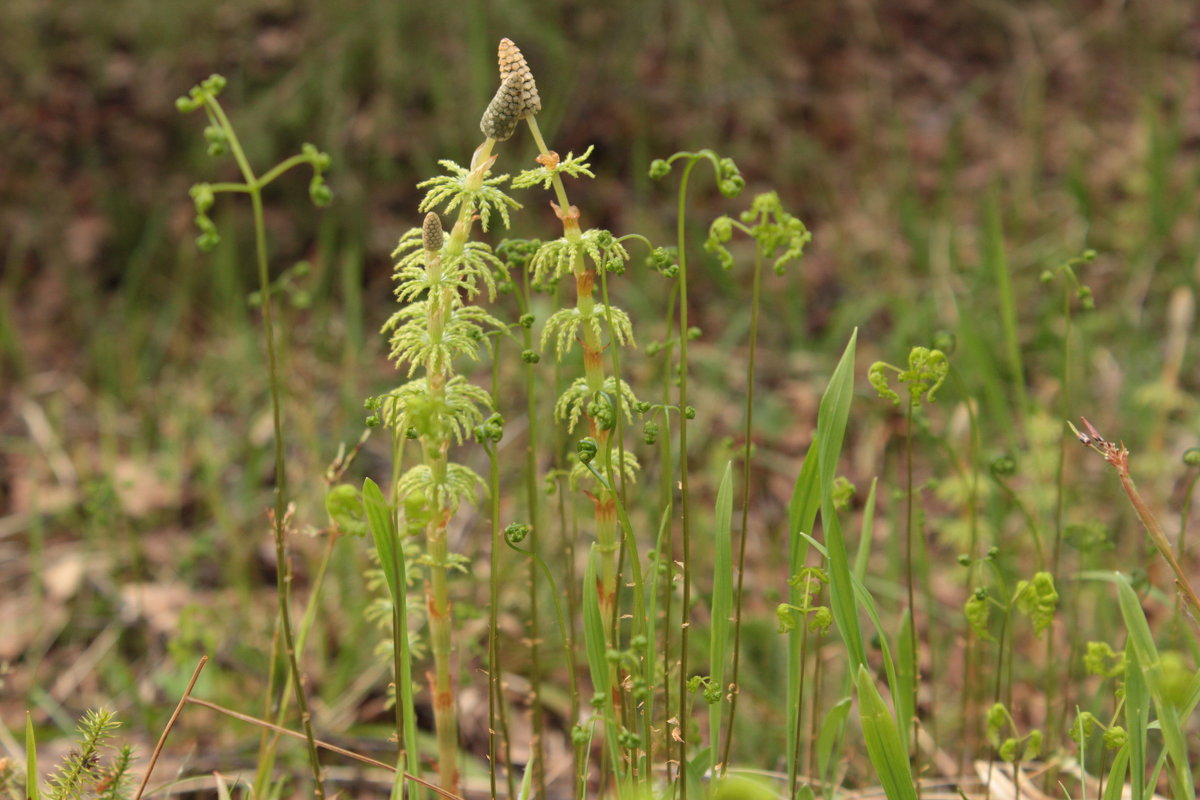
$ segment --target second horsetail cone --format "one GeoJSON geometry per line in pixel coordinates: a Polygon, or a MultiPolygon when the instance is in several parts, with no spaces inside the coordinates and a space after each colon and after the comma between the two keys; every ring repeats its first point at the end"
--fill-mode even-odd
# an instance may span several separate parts
{"type": "Polygon", "coordinates": [[[524,108],[521,116],[535,115],[541,111],[541,101],[533,75],[520,49],[509,38],[504,38],[500,41],[498,52],[499,72],[502,80],[507,80],[510,75],[517,75],[520,79],[521,92],[524,108]]]}

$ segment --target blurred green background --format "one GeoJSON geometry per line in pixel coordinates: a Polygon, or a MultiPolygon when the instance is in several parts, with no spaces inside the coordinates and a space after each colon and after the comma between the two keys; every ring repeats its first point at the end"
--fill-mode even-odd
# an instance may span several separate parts
{"type": "MultiPolygon", "coordinates": [[[[1080,378],[1081,410],[1137,448],[1152,488],[1170,496],[1164,465],[1197,440],[1196,371],[1187,366],[1200,252],[1196,189],[1200,176],[1200,12],[1190,0],[719,2],[289,2],[7,1],[0,5],[0,498],[0,664],[8,664],[0,711],[13,731],[25,706],[61,729],[86,705],[113,701],[141,734],[156,731],[201,649],[225,662],[224,696],[253,697],[270,624],[269,567],[257,553],[270,480],[270,434],[256,310],[246,302],[255,285],[247,210],[228,197],[215,210],[225,240],[213,255],[195,251],[190,184],[234,178],[232,162],[205,156],[201,119],[177,115],[173,100],[213,71],[230,79],[222,100],[260,171],[311,141],[333,157],[331,208],[312,209],[303,177],[285,178],[269,191],[267,220],[276,275],[305,260],[311,270],[291,283],[284,304],[292,459],[302,525],[322,526],[320,476],[341,442],[353,443],[362,429],[362,399],[395,383],[377,329],[391,311],[389,254],[401,232],[419,221],[417,182],[436,173],[439,157],[465,163],[479,140],[478,119],[496,87],[495,44],[505,35],[522,47],[545,101],[540,125],[560,154],[593,146],[595,179],[572,190],[586,223],[669,243],[674,194],[645,177],[650,159],[708,146],[735,159],[749,182],[743,199],[728,202],[706,186],[692,192],[696,243],[713,216],[743,209],[755,192],[774,188],[815,233],[803,266],[768,291],[762,381],[776,393],[762,405],[765,462],[763,514],[778,520],[794,462],[808,442],[818,383],[854,326],[860,327],[860,363],[902,356],[943,329],[958,339],[968,394],[979,398],[988,445],[1010,449],[1028,442],[1011,424],[993,268],[1003,262],[1014,277],[1030,397],[1053,398],[1061,374],[1061,289],[1040,284],[1039,275],[1089,246],[1100,254],[1085,274],[1099,309],[1079,321],[1087,357],[1065,367],[1080,378]],[[254,595],[264,614],[233,634],[219,617],[254,595]],[[166,591],[150,601],[126,587],[166,591]]],[[[326,633],[315,663],[329,724],[369,718],[384,673],[363,673],[363,654],[339,655],[362,630],[361,553],[342,558],[326,614],[346,626],[326,633]]],[[[746,280],[701,259],[694,297],[699,375],[720,384],[738,369],[749,312],[725,299],[746,280]]],[[[663,280],[635,267],[613,288],[648,340],[662,335],[663,280]]],[[[880,427],[855,434],[862,447],[847,469],[859,481],[880,470],[880,427]]],[[[555,227],[544,199],[532,193],[514,234],[547,237],[555,227]]],[[[498,171],[532,167],[533,148],[523,135],[502,147],[498,171]]],[[[738,411],[714,396],[709,446],[737,427],[738,411]]],[[[361,472],[386,464],[386,448],[367,449],[361,472]]]]}

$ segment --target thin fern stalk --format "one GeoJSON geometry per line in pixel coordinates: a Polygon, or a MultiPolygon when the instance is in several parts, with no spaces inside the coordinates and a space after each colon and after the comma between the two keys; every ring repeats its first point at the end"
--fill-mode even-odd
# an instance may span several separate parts
{"type": "MultiPolygon", "coordinates": [[[[1067,627],[1068,651],[1065,659],[1055,657],[1053,636],[1047,636],[1045,655],[1046,728],[1049,741],[1057,741],[1060,735],[1060,725],[1072,704],[1070,680],[1071,666],[1074,662],[1078,646],[1078,590],[1071,588],[1069,607],[1070,622],[1067,627]],[[1059,677],[1057,669],[1060,663],[1065,665],[1066,675],[1059,677]],[[1061,709],[1057,697],[1060,682],[1063,688],[1061,709]]],[[[1059,449],[1055,472],[1054,539],[1051,554],[1050,571],[1056,582],[1060,581],[1060,560],[1063,535],[1066,486],[1066,451],[1067,443],[1064,439],[1059,442],[1059,449]]],[[[1066,419],[1073,402],[1071,376],[1071,350],[1072,322],[1071,293],[1068,286],[1063,289],[1063,305],[1064,331],[1062,347],[1062,369],[1059,409],[1060,419],[1066,419]]],[[[1056,775],[1057,770],[1051,770],[1051,776],[1056,775]]]]}
{"type": "Polygon", "coordinates": [[[688,650],[691,598],[691,543],[690,488],[688,461],[688,419],[695,413],[688,405],[688,341],[689,337],[686,229],[687,224],[686,211],[687,191],[691,173],[697,163],[705,159],[711,164],[723,195],[736,196],[745,185],[731,159],[719,159],[711,149],[694,153],[682,152],[673,154],[668,160],[657,160],[651,164],[651,177],[660,178],[670,172],[672,162],[681,159],[685,161],[677,194],[676,244],[678,261],[679,359],[678,409],[680,413],[679,445],[680,499],[679,505],[682,566],[682,600],[680,614],[680,641],[678,687],[677,724],[680,730],[677,750],[680,799],[687,800],[687,749],[686,732],[688,728],[688,650]]]}
{"type": "MultiPolygon", "coordinates": [[[[576,553],[578,534],[573,517],[568,516],[566,503],[565,466],[563,462],[568,444],[565,428],[556,425],[554,453],[555,492],[557,499],[555,514],[560,538],[563,543],[563,573],[565,577],[565,596],[567,605],[566,624],[564,639],[572,690],[569,697],[570,719],[573,726],[579,724],[581,719],[580,695],[577,686],[577,668],[575,660],[577,649],[576,633],[579,629],[580,615],[576,553]]],[[[573,775],[577,778],[572,783],[574,800],[583,800],[586,796],[588,748],[572,737],[571,744],[573,775]]],[[[561,393],[564,382],[562,361],[555,359],[553,371],[555,397],[561,393]]],[[[561,285],[554,286],[553,307],[559,307],[561,285]]],[[[550,573],[546,570],[547,579],[553,584],[550,573]]],[[[524,278],[528,286],[528,272],[524,278]]],[[[557,593],[554,600],[557,607],[557,593]]],[[[530,429],[535,428],[531,421],[530,429]]]]}
{"type": "Polygon", "coordinates": [[[739,695],[739,678],[745,561],[749,516],[751,480],[751,447],[753,431],[753,419],[762,263],[762,249],[756,246],[752,284],[751,317],[748,359],[746,377],[746,396],[743,433],[742,508],[734,608],[733,649],[730,684],[733,688],[730,693],[724,745],[721,758],[721,775],[725,774],[729,762],[739,695]]]}
{"type": "Polygon", "coordinates": [[[911,744],[911,754],[914,776],[918,777],[915,788],[919,800],[921,795],[920,774],[920,755],[918,707],[920,676],[916,610],[914,587],[914,533],[915,523],[914,514],[913,463],[912,429],[914,406],[910,402],[906,407],[905,448],[905,491],[906,501],[905,566],[907,597],[910,619],[909,632],[909,645],[911,649],[911,668],[912,676],[911,709],[912,717],[908,722],[912,729],[911,744]]]}
{"type": "Polygon", "coordinates": [[[801,761],[801,747],[803,726],[802,721],[802,716],[808,641],[808,627],[807,623],[802,623],[799,663],[800,667],[799,681],[796,706],[794,710],[794,751],[789,762],[790,768],[788,777],[789,793],[790,800],[796,800],[798,789],[798,772],[801,761]]]}
{"type": "MultiPolygon", "coordinates": [[[[257,269],[268,364],[268,384],[271,397],[275,480],[272,522],[277,572],[277,605],[285,654],[308,751],[308,758],[314,782],[314,793],[321,800],[325,798],[322,772],[313,732],[311,715],[298,663],[290,613],[291,566],[287,550],[285,525],[288,502],[287,474],[285,464],[282,416],[282,390],[279,378],[273,317],[273,303],[267,258],[266,237],[261,190],[268,180],[282,174],[282,170],[273,170],[261,180],[256,177],[231,124],[219,103],[206,96],[205,107],[219,123],[224,132],[251,199],[257,269]]],[[[283,163],[289,167],[302,162],[290,160],[283,163]]]]}
{"type": "MultiPolygon", "coordinates": [[[[501,727],[498,706],[502,703],[501,668],[498,644],[498,626],[499,584],[498,577],[500,541],[499,512],[499,466],[495,452],[489,449],[489,487],[490,497],[491,543],[489,558],[489,637],[488,688],[489,710],[488,747],[490,789],[492,797],[498,797],[496,772],[499,755],[497,745],[497,732],[501,727]]],[[[511,784],[512,776],[510,766],[511,762],[506,759],[506,771],[511,784]]],[[[509,790],[510,800],[515,796],[510,785],[509,790]]]]}
{"type": "Polygon", "coordinates": [[[688,301],[686,239],[686,196],[690,174],[696,163],[696,159],[690,159],[682,172],[678,194],[677,242],[679,263],[679,379],[678,406],[680,410],[679,432],[680,488],[680,512],[682,567],[682,588],[679,662],[677,723],[683,733],[679,736],[677,755],[680,773],[678,783],[680,800],[687,800],[687,750],[686,733],[688,725],[688,648],[691,600],[691,539],[689,505],[690,500],[687,429],[688,323],[688,301]]]}
{"type": "Polygon", "coordinates": [[[804,761],[808,775],[814,779],[819,778],[815,757],[815,749],[814,745],[818,739],[821,718],[820,711],[822,692],[823,670],[823,661],[821,657],[821,641],[824,634],[818,630],[816,644],[814,648],[812,688],[810,692],[810,726],[809,737],[805,744],[806,755],[804,761]]]}
{"type": "MultiPolygon", "coordinates": [[[[489,771],[492,782],[492,796],[496,798],[495,773],[494,727],[498,720],[504,751],[504,763],[509,800],[516,800],[516,789],[511,756],[511,746],[503,688],[503,668],[500,656],[498,622],[499,594],[499,555],[501,551],[499,462],[496,442],[484,440],[489,459],[489,508],[491,523],[491,546],[489,572],[489,627],[491,652],[489,667],[489,708],[494,711],[494,716],[490,715],[489,737],[490,759],[489,771]]],[[[494,407],[499,405],[499,367],[501,359],[501,339],[497,335],[493,344],[492,377],[492,402],[494,407]]],[[[485,431],[489,423],[483,425],[485,431]]]]}
{"type": "MultiPolygon", "coordinates": [[[[298,653],[303,653],[307,637],[316,619],[316,613],[319,607],[322,589],[337,537],[337,533],[331,532],[323,555],[313,581],[313,590],[309,595],[296,637],[296,648],[298,653]]],[[[274,713],[276,725],[283,726],[290,708],[291,698],[294,694],[293,678],[290,671],[285,678],[284,686],[274,713]]],[[[277,731],[272,737],[270,752],[274,753],[281,736],[277,731]]],[[[264,729],[264,735],[270,735],[270,731],[264,729]]]]}
{"type": "MultiPolygon", "coordinates": [[[[671,701],[672,623],[672,610],[674,591],[673,573],[674,569],[674,528],[672,522],[674,518],[674,490],[672,479],[672,468],[673,464],[671,418],[669,411],[669,396],[671,357],[671,348],[668,344],[663,363],[662,392],[663,411],[661,415],[665,429],[660,432],[660,507],[667,521],[664,526],[665,538],[661,535],[656,552],[663,565],[662,588],[664,621],[661,647],[662,679],[661,689],[664,709],[672,708],[671,701]]],[[[673,744],[668,725],[662,725],[662,751],[669,754],[673,744]]],[[[672,785],[673,760],[668,758],[666,762],[666,777],[668,785],[672,785]]],[[[668,317],[668,324],[672,316],[677,287],[672,289],[668,317]]],[[[657,588],[659,577],[657,570],[654,578],[657,588]]]]}
{"type": "MultiPolygon", "coordinates": [[[[993,695],[993,703],[1001,703],[1006,651],[1012,647],[1008,641],[1011,615],[1010,610],[1006,608],[1002,620],[997,646],[995,673],[995,681],[993,695]]],[[[994,768],[996,754],[994,749],[989,748],[985,785],[986,791],[985,800],[990,800],[992,795],[992,773],[994,768]]],[[[1011,668],[1011,660],[1008,664],[1011,668]]],[[[1011,682],[1011,671],[1009,675],[1011,682]]]]}

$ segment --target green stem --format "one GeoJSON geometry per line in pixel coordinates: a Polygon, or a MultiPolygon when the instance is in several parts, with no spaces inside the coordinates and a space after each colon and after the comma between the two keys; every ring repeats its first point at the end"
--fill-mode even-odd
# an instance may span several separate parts
{"type": "Polygon", "coordinates": [[[726,723],[725,739],[721,759],[721,776],[725,775],[729,760],[740,687],[739,676],[742,611],[746,547],[748,536],[751,476],[751,445],[752,441],[756,359],[761,283],[762,251],[756,244],[752,292],[751,322],[746,384],[745,421],[743,437],[744,452],[743,456],[741,534],[739,545],[735,607],[733,654],[729,713],[726,723]]]}
{"type": "Polygon", "coordinates": [[[907,406],[905,438],[906,504],[906,532],[905,543],[906,553],[905,564],[908,604],[910,621],[909,630],[909,643],[912,661],[911,665],[912,679],[911,705],[912,717],[909,722],[912,729],[911,751],[913,763],[913,775],[917,778],[915,787],[918,800],[921,796],[920,775],[920,754],[918,712],[918,706],[920,679],[919,664],[920,658],[917,643],[917,624],[914,585],[914,510],[912,426],[913,418],[913,404],[910,400],[907,406]]]}
{"type": "MultiPolygon", "coordinates": [[[[530,699],[533,735],[534,783],[539,797],[545,797],[545,773],[544,718],[542,707],[540,650],[540,630],[535,562],[531,558],[528,565],[529,615],[527,628],[530,653],[530,699]]],[[[526,446],[525,488],[530,527],[529,550],[536,555],[540,526],[540,494],[538,483],[537,397],[533,364],[526,363],[524,371],[528,424],[526,446]]],[[[523,276],[524,290],[521,310],[523,314],[529,312],[528,299],[530,294],[529,273],[525,270],[523,276]]],[[[532,331],[528,328],[522,328],[523,348],[530,352],[533,348],[532,331]]]]}
{"type": "Polygon", "coordinates": [[[1132,480],[1127,461],[1115,465],[1122,487],[1135,511],[1160,554],[1168,563],[1174,573],[1176,586],[1190,605],[1196,618],[1200,618],[1200,600],[1181,564],[1172,551],[1169,541],[1157,520],[1138,492],[1132,480]]]}
{"type": "Polygon", "coordinates": [[[688,445],[687,437],[688,305],[686,243],[686,196],[690,174],[697,161],[695,157],[687,162],[682,174],[678,196],[677,243],[679,259],[679,318],[680,378],[679,391],[680,426],[679,434],[680,450],[680,509],[682,552],[682,579],[681,624],[678,687],[678,724],[681,730],[678,743],[679,784],[681,800],[687,800],[687,752],[686,733],[688,729],[688,711],[687,672],[690,606],[691,565],[690,544],[688,445]]]}
{"type": "MultiPolygon", "coordinates": [[[[414,776],[420,777],[420,759],[415,711],[413,700],[412,657],[409,649],[407,579],[401,522],[395,488],[401,470],[406,439],[397,431],[393,431],[391,446],[393,470],[389,506],[393,519],[392,528],[397,534],[397,541],[393,551],[393,570],[397,578],[397,594],[392,599],[393,677],[395,684],[395,709],[397,744],[397,765],[414,776]]],[[[399,800],[403,800],[405,786],[404,781],[398,779],[395,790],[399,800]]],[[[413,787],[413,797],[420,800],[424,793],[419,781],[413,787]]]]}
{"type": "Polygon", "coordinates": [[[807,620],[801,619],[800,623],[803,627],[801,635],[800,656],[800,674],[794,722],[795,736],[794,751],[788,778],[789,782],[789,796],[792,800],[796,800],[797,794],[797,783],[802,735],[802,714],[805,677],[805,663],[807,658],[808,628],[807,620]]]}
{"type": "Polygon", "coordinates": [[[255,235],[257,268],[262,298],[262,311],[268,363],[268,380],[271,397],[274,440],[274,464],[275,480],[272,524],[277,565],[277,604],[285,652],[308,751],[308,758],[314,781],[314,791],[319,800],[325,800],[323,776],[312,728],[311,712],[308,705],[298,664],[290,612],[290,590],[292,577],[286,543],[285,519],[287,512],[287,481],[282,427],[281,388],[278,373],[278,360],[275,347],[274,328],[261,189],[263,184],[256,179],[233,128],[219,103],[210,97],[206,101],[206,107],[215,117],[226,133],[231,151],[250,190],[255,235]]]}

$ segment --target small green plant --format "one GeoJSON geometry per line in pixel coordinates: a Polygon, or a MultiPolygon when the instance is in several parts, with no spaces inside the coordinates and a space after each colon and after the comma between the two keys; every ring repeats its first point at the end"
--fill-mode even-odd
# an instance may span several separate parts
{"type": "MultiPolygon", "coordinates": [[[[46,777],[46,788],[41,788],[38,774],[35,737],[31,723],[26,725],[26,749],[27,769],[23,796],[29,800],[74,800],[78,798],[95,798],[99,800],[127,800],[131,795],[131,777],[129,772],[134,759],[132,746],[124,743],[111,754],[111,741],[120,724],[113,711],[89,710],[80,718],[74,747],[46,777]]],[[[21,796],[14,792],[16,782],[15,765],[7,760],[0,767],[0,788],[8,798],[21,796]]]]}

